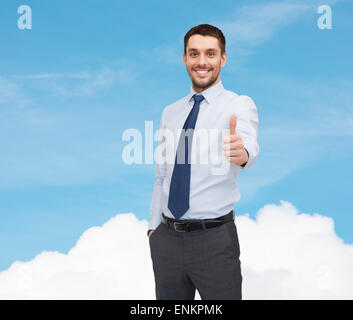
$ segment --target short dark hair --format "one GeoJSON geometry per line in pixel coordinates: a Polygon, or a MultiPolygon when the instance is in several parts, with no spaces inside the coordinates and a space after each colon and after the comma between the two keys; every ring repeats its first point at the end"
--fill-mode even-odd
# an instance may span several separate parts
{"type": "Polygon", "coordinates": [[[214,26],[207,24],[201,24],[199,25],[194,27],[189,30],[184,37],[184,53],[186,53],[186,49],[188,41],[190,37],[197,34],[205,36],[212,36],[218,39],[219,45],[221,49],[221,53],[222,55],[225,51],[225,45],[226,43],[225,38],[221,30],[214,26]]]}

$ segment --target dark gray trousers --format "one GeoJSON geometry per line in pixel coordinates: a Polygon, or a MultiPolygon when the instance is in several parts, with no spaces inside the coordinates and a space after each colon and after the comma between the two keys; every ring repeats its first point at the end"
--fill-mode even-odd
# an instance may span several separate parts
{"type": "Polygon", "coordinates": [[[241,286],[242,288],[242,279],[240,262],[239,258],[240,252],[237,230],[234,221],[230,221],[219,226],[212,228],[187,232],[180,232],[170,229],[162,222],[149,238],[150,249],[155,279],[156,300],[194,300],[195,296],[195,290],[197,289],[202,300],[240,300],[242,297],[241,286]]]}

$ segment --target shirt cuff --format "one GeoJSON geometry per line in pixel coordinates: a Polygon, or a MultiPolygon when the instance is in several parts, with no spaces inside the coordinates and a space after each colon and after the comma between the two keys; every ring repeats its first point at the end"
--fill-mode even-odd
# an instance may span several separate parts
{"type": "Polygon", "coordinates": [[[158,227],[161,222],[162,224],[162,215],[160,214],[156,214],[158,215],[151,215],[150,221],[148,226],[148,230],[154,230],[158,227]]]}
{"type": "Polygon", "coordinates": [[[256,143],[255,145],[247,143],[243,143],[247,146],[246,147],[244,146],[245,149],[248,153],[248,161],[242,166],[240,166],[240,167],[242,171],[246,170],[252,166],[253,166],[256,161],[258,152],[258,146],[256,143]]]}
{"type": "MultiPolygon", "coordinates": [[[[243,169],[245,167],[248,162],[249,161],[246,162],[242,165],[241,166],[243,169]]],[[[248,157],[248,161],[249,159],[249,153],[246,148],[244,148],[247,153],[248,157]]]]}

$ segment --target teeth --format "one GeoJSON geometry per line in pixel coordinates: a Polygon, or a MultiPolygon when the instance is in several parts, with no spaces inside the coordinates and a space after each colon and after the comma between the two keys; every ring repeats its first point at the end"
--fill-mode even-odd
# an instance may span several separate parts
{"type": "Polygon", "coordinates": [[[198,70],[195,72],[202,74],[204,74],[208,72],[206,69],[206,71],[202,71],[198,70]]]}

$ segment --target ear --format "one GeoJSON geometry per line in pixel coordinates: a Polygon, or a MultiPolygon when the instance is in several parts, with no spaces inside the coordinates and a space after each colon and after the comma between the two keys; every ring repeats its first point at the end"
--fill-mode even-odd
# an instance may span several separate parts
{"type": "Polygon", "coordinates": [[[186,65],[186,60],[187,58],[185,53],[183,53],[183,60],[185,67],[186,65]]]}
{"type": "Polygon", "coordinates": [[[225,51],[221,56],[221,67],[223,67],[226,63],[227,58],[226,53],[225,51]]]}

